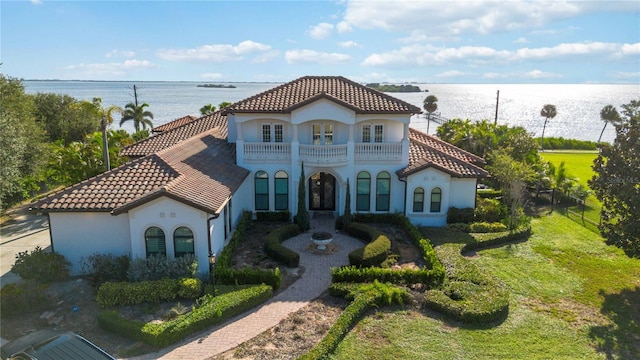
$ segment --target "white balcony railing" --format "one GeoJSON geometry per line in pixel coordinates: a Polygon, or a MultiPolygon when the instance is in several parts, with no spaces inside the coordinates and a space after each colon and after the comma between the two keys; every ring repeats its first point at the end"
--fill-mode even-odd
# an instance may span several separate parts
{"type": "Polygon", "coordinates": [[[357,143],[355,146],[355,161],[395,161],[402,160],[402,143],[357,143]]]}
{"type": "Polygon", "coordinates": [[[310,164],[325,165],[335,165],[341,163],[346,163],[348,159],[347,149],[347,145],[301,145],[299,147],[300,160],[310,164]]]}
{"type": "Polygon", "coordinates": [[[244,160],[275,160],[279,161],[286,160],[290,160],[291,156],[291,148],[290,143],[244,143],[244,160]]]}

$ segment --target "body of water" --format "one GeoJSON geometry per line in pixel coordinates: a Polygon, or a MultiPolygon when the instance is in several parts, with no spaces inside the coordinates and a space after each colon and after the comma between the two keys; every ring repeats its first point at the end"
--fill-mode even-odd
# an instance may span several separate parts
{"type": "MultiPolygon", "coordinates": [[[[503,84],[499,85],[481,84],[416,84],[430,92],[389,94],[422,108],[423,99],[430,94],[438,97],[438,110],[444,118],[458,118],[476,120],[488,119],[494,122],[496,107],[496,95],[499,90],[498,123],[524,127],[535,136],[541,136],[544,119],[540,115],[540,111],[545,104],[555,104],[558,116],[548,122],[544,136],[561,136],[567,138],[596,141],[603,126],[599,112],[605,105],[612,104],[621,111],[621,105],[640,98],[640,84],[624,85],[574,84],[503,84]]],[[[235,102],[275,87],[279,83],[232,83],[237,88],[211,88],[197,87],[197,82],[117,82],[95,81],[56,81],[24,80],[26,93],[50,92],[68,95],[81,100],[90,100],[96,97],[102,98],[104,106],[114,105],[123,106],[134,101],[133,85],[136,85],[139,103],[149,103],[148,110],[154,114],[154,127],[187,115],[199,115],[199,108],[210,103],[216,106],[223,101],[235,102]]],[[[425,115],[417,115],[412,118],[412,127],[425,131],[427,127],[425,115]]],[[[602,140],[612,142],[615,136],[614,127],[608,126],[602,140]]],[[[130,122],[122,127],[128,131],[133,132],[133,126],[130,122]]],[[[436,125],[431,123],[429,133],[435,133],[436,125]]],[[[118,128],[117,122],[113,127],[118,128]]]]}

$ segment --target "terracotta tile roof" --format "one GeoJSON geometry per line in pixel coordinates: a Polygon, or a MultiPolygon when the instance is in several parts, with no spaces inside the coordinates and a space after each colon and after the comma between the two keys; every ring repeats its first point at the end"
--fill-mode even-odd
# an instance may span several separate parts
{"type": "Polygon", "coordinates": [[[134,161],[45,198],[34,205],[32,209],[38,211],[95,211],[112,212],[115,216],[159,197],[166,196],[212,214],[219,212],[229,198],[238,188],[249,174],[248,170],[235,165],[235,145],[227,142],[217,128],[204,132],[170,148],[134,161]]]}
{"type": "Polygon", "coordinates": [[[223,113],[249,113],[253,112],[266,113],[288,113],[297,108],[323,97],[330,99],[352,109],[357,113],[381,113],[390,114],[394,113],[407,114],[421,113],[420,108],[408,103],[340,76],[305,76],[235,103],[224,109],[223,113]]]}
{"type": "Polygon", "coordinates": [[[174,120],[170,122],[159,126],[152,129],[152,132],[158,133],[173,129],[181,126],[191,122],[197,119],[197,117],[192,115],[188,115],[174,120]]]}
{"type": "Polygon", "coordinates": [[[226,116],[222,115],[220,111],[214,112],[216,113],[201,117],[177,127],[173,127],[160,133],[126,147],[121,151],[121,155],[132,157],[140,157],[155,153],[197,135],[214,128],[218,128],[220,136],[226,139],[227,135],[227,120],[226,116]]]}
{"type": "Polygon", "coordinates": [[[397,171],[397,175],[402,178],[426,168],[433,167],[445,172],[454,177],[469,178],[486,177],[490,174],[479,166],[485,164],[483,159],[436,138],[414,129],[410,129],[409,138],[410,142],[409,155],[409,165],[405,168],[397,171]]]}

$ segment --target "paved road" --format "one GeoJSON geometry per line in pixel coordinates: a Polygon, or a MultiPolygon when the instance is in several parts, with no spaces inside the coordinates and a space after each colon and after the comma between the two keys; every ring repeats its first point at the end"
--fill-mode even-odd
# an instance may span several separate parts
{"type": "Polygon", "coordinates": [[[0,287],[9,283],[15,283],[21,279],[10,271],[12,265],[14,264],[16,255],[20,252],[28,250],[30,251],[39,246],[44,249],[50,249],[51,244],[47,216],[34,214],[28,211],[28,205],[8,211],[11,219],[0,226],[0,287]]]}

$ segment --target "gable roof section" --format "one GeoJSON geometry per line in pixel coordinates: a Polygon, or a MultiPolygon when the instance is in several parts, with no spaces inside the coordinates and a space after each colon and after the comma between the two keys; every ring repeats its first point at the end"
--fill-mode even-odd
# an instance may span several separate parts
{"type": "Polygon", "coordinates": [[[403,178],[427,168],[432,167],[449,174],[454,177],[465,178],[473,178],[488,177],[489,173],[479,166],[484,165],[484,160],[455,146],[433,137],[417,130],[410,128],[409,137],[410,142],[409,155],[409,165],[403,169],[396,172],[399,177],[403,178]]]}
{"type": "Polygon", "coordinates": [[[158,134],[128,146],[121,150],[121,155],[132,157],[139,157],[152,154],[172,146],[192,137],[214,128],[219,128],[217,133],[221,138],[226,139],[227,135],[227,118],[219,111],[212,114],[198,118],[197,119],[179,126],[173,127],[158,134]]]}
{"type": "Polygon", "coordinates": [[[238,188],[249,174],[248,170],[235,165],[235,145],[227,143],[217,128],[206,131],[183,142],[159,152],[125,164],[120,167],[70,187],[39,201],[33,206],[31,210],[58,212],[79,212],[92,211],[111,212],[116,215],[163,196],[170,198],[211,214],[217,214],[229,198],[238,188]]]}
{"type": "Polygon", "coordinates": [[[160,133],[166,131],[176,128],[191,122],[197,119],[197,117],[192,115],[186,115],[186,116],[176,119],[168,123],[159,126],[152,129],[152,132],[156,133],[160,133]]]}
{"type": "Polygon", "coordinates": [[[421,113],[420,108],[406,102],[352,81],[340,76],[305,76],[233,104],[223,110],[224,114],[233,113],[289,113],[294,109],[307,104],[321,97],[325,97],[342,105],[352,109],[357,113],[366,114],[375,114],[379,113],[390,114],[410,114],[421,113]]]}

